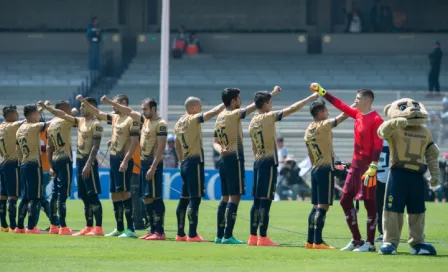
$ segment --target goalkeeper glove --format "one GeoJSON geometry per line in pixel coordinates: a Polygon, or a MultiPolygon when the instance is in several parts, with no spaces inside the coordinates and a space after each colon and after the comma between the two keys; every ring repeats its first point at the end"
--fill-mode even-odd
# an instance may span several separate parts
{"type": "Polygon", "coordinates": [[[311,83],[310,88],[311,91],[316,92],[321,96],[324,96],[326,94],[326,90],[318,83],[311,83]]]}
{"type": "Polygon", "coordinates": [[[371,163],[368,169],[364,174],[362,177],[362,178],[364,181],[364,186],[371,187],[376,186],[377,180],[376,175],[378,167],[377,168],[377,163],[371,163]]]}

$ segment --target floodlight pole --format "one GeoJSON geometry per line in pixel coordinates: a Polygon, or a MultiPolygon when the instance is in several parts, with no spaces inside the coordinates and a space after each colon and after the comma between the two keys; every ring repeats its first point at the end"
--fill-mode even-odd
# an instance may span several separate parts
{"type": "Polygon", "coordinates": [[[159,114],[164,120],[168,121],[168,97],[169,75],[169,65],[170,43],[170,0],[162,0],[161,30],[161,40],[160,63],[160,79],[159,102],[159,114]]]}

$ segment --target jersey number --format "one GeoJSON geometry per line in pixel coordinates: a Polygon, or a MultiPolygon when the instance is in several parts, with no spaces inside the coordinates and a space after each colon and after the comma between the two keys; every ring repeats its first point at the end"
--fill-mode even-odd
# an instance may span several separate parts
{"type": "Polygon", "coordinates": [[[220,141],[223,146],[228,146],[229,142],[228,137],[225,131],[225,127],[222,127],[217,129],[217,134],[220,141]]]}
{"type": "Polygon", "coordinates": [[[260,131],[253,133],[253,139],[254,137],[255,144],[258,150],[264,150],[265,147],[264,142],[263,136],[261,131],[260,131]]]}
{"type": "Polygon", "coordinates": [[[20,138],[18,139],[20,148],[22,153],[26,156],[28,156],[30,154],[30,150],[28,146],[27,145],[27,140],[24,138],[20,138]]]}
{"type": "Polygon", "coordinates": [[[63,142],[61,135],[59,134],[61,133],[57,133],[56,137],[56,141],[55,142],[54,135],[51,135],[50,137],[53,143],[57,145],[56,146],[60,148],[64,146],[65,146],[64,140],[63,142]]]}
{"type": "Polygon", "coordinates": [[[319,147],[316,142],[312,141],[314,142],[309,142],[309,146],[313,157],[314,157],[316,161],[320,160],[322,157],[322,153],[319,147]]]}
{"type": "Polygon", "coordinates": [[[5,157],[7,151],[6,148],[5,140],[3,137],[0,141],[1,141],[1,145],[0,152],[2,157],[5,157]]]}

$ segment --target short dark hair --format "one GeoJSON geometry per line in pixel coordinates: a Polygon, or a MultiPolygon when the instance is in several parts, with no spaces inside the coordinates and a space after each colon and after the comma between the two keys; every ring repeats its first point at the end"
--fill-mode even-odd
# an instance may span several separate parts
{"type": "Polygon", "coordinates": [[[97,107],[98,104],[96,99],[91,97],[86,97],[85,100],[90,104],[95,107],[97,107]]]}
{"type": "Polygon", "coordinates": [[[121,103],[122,101],[126,101],[127,105],[129,105],[129,97],[128,99],[127,95],[121,94],[119,94],[115,96],[114,99],[116,99],[118,103],[121,103]]]}
{"type": "Polygon", "coordinates": [[[225,88],[222,93],[222,96],[221,94],[222,101],[226,107],[230,106],[232,100],[237,98],[240,93],[240,90],[237,88],[225,88]]]}
{"type": "Polygon", "coordinates": [[[70,103],[68,101],[60,100],[62,101],[58,101],[55,105],[56,110],[57,109],[70,108],[70,103]]]}
{"type": "Polygon", "coordinates": [[[371,101],[374,101],[374,94],[372,90],[368,89],[359,89],[357,92],[357,94],[359,94],[363,97],[367,97],[373,100],[371,101]]]}
{"type": "Polygon", "coordinates": [[[155,107],[157,112],[157,102],[152,98],[147,98],[143,100],[142,103],[142,104],[146,104],[148,105],[150,109],[155,107]]]}
{"type": "Polygon", "coordinates": [[[270,100],[271,100],[272,95],[269,92],[265,91],[259,91],[255,93],[254,100],[255,104],[257,109],[261,109],[265,103],[266,103],[270,100]]]}
{"type": "Polygon", "coordinates": [[[17,107],[14,105],[8,105],[9,106],[5,106],[3,109],[3,115],[5,119],[9,113],[13,112],[17,112],[17,107]]]}
{"type": "Polygon", "coordinates": [[[38,111],[38,109],[36,105],[37,104],[27,104],[26,106],[25,104],[24,111],[24,116],[27,117],[31,114],[37,111],[38,111]]]}
{"type": "Polygon", "coordinates": [[[310,112],[313,118],[315,118],[319,112],[324,110],[326,106],[325,101],[321,100],[316,100],[318,101],[314,101],[310,106],[310,112]]]}

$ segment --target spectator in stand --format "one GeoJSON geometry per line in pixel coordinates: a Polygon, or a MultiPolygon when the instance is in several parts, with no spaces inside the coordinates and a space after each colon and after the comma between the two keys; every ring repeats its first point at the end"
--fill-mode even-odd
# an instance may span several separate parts
{"type": "Polygon", "coordinates": [[[444,144],[448,136],[448,97],[444,97],[442,100],[442,110],[440,113],[440,121],[441,123],[439,137],[440,135],[439,143],[440,145],[444,144]]]}
{"type": "Polygon", "coordinates": [[[372,30],[372,32],[379,32],[380,30],[380,16],[382,12],[380,2],[380,0],[376,0],[373,6],[370,11],[370,18],[372,30]]]}
{"type": "Polygon", "coordinates": [[[167,137],[167,147],[163,154],[163,160],[164,166],[162,167],[166,168],[177,169],[178,167],[178,158],[175,149],[175,138],[174,134],[169,134],[167,137]]]}
{"type": "Polygon", "coordinates": [[[393,20],[392,16],[391,11],[388,7],[382,7],[381,10],[381,12],[379,20],[379,26],[380,32],[382,32],[387,33],[392,32],[393,26],[393,20]]]}
{"type": "Polygon", "coordinates": [[[284,166],[285,159],[287,158],[288,154],[286,147],[284,147],[284,140],[282,136],[278,136],[280,137],[277,137],[277,146],[278,164],[278,174],[284,166]]]}
{"type": "Polygon", "coordinates": [[[429,92],[428,96],[433,96],[432,92],[435,90],[436,91],[435,95],[438,96],[440,95],[440,89],[439,78],[441,63],[441,61],[443,54],[440,47],[440,42],[435,40],[434,44],[434,48],[432,52],[428,55],[430,62],[431,69],[430,70],[428,77],[429,92]]]}
{"type": "Polygon", "coordinates": [[[173,43],[172,54],[174,58],[181,58],[183,54],[186,50],[187,49],[188,41],[189,38],[186,32],[186,29],[184,25],[181,25],[178,30],[178,32],[175,39],[173,43]]]}
{"type": "Polygon", "coordinates": [[[91,23],[88,27],[87,34],[88,43],[89,47],[89,67],[90,71],[94,73],[95,78],[97,76],[101,67],[100,59],[101,51],[101,46],[102,34],[101,30],[99,26],[99,19],[95,16],[91,18],[91,23]]]}
{"type": "Polygon", "coordinates": [[[195,45],[197,48],[199,53],[202,53],[203,52],[201,44],[199,39],[196,33],[194,32],[193,31],[190,35],[189,40],[189,45],[195,45]]]}
{"type": "Polygon", "coordinates": [[[407,16],[405,12],[396,9],[392,9],[393,11],[392,15],[393,19],[393,32],[403,32],[405,31],[405,27],[407,20],[407,16]]]}
{"type": "Polygon", "coordinates": [[[363,28],[363,20],[361,12],[358,10],[354,9],[349,13],[347,15],[347,21],[346,32],[353,33],[360,33],[364,31],[363,28]]]}

